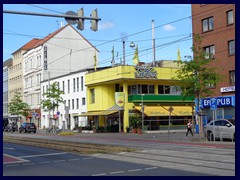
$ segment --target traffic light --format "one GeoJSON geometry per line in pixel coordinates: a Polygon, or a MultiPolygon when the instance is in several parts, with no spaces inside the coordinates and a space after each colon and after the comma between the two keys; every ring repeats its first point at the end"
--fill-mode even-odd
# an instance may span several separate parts
{"type": "MultiPolygon", "coordinates": [[[[97,31],[98,29],[98,20],[93,20],[95,19],[91,20],[91,25],[90,29],[94,31],[97,31]]],[[[98,14],[97,9],[96,9],[92,11],[91,16],[93,18],[98,18],[98,14]]]]}
{"type": "MultiPolygon", "coordinates": [[[[78,20],[78,24],[77,28],[80,30],[84,30],[84,18],[79,18],[78,20]]],[[[82,7],[79,11],[78,9],[78,17],[84,17],[84,11],[82,7]]]]}

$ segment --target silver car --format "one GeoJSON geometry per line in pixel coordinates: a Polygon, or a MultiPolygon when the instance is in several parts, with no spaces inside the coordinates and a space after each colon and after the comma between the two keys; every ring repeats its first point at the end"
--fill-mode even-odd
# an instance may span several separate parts
{"type": "MultiPolygon", "coordinates": [[[[235,141],[235,120],[219,119],[220,120],[215,120],[214,123],[215,138],[217,138],[221,140],[224,139],[231,139],[235,141]]],[[[213,140],[214,136],[213,127],[213,121],[210,121],[204,128],[204,133],[208,140],[213,140]]]]}

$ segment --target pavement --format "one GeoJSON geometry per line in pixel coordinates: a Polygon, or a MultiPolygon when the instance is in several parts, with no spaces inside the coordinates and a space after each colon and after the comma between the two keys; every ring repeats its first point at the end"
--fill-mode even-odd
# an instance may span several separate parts
{"type": "Polygon", "coordinates": [[[186,136],[186,132],[180,131],[175,131],[168,133],[168,131],[164,131],[152,133],[142,133],[144,134],[118,132],[116,133],[80,133],[76,132],[73,136],[69,136],[69,135],[62,136],[58,134],[46,134],[46,130],[38,129],[36,134],[31,133],[31,135],[27,133],[27,134],[23,133],[19,134],[18,132],[12,133],[3,133],[7,135],[7,134],[17,136],[30,136],[35,138],[46,139],[62,140],[67,141],[77,141],[81,139],[87,139],[97,141],[98,139],[101,140],[123,141],[130,141],[154,142],[158,142],[182,143],[193,143],[197,144],[214,145],[228,145],[234,147],[235,147],[235,143],[230,140],[226,140],[222,141],[218,140],[214,141],[208,141],[204,135],[200,138],[199,134],[194,133],[194,137],[190,134],[189,133],[187,138],[186,136]]]}

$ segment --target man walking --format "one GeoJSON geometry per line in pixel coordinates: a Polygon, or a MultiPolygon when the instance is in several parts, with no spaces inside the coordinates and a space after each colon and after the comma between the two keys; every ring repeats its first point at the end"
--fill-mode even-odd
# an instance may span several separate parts
{"type": "Polygon", "coordinates": [[[190,119],[189,118],[187,126],[187,131],[186,136],[187,138],[189,131],[193,137],[194,136],[192,130],[192,120],[190,119]]]}

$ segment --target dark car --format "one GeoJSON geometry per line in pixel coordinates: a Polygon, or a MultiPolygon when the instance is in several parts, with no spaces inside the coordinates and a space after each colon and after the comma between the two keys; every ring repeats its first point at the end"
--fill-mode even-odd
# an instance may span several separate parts
{"type": "Polygon", "coordinates": [[[33,123],[24,122],[24,124],[23,122],[19,128],[19,133],[23,132],[26,133],[26,132],[31,133],[31,132],[36,133],[36,125],[33,123]]]}

